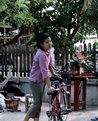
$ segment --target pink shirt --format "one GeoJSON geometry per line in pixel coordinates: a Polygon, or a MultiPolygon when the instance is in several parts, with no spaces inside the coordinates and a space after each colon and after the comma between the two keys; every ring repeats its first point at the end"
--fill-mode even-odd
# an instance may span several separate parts
{"type": "Polygon", "coordinates": [[[29,80],[35,82],[41,82],[45,80],[45,78],[46,78],[50,76],[49,73],[49,69],[48,68],[52,66],[52,59],[50,55],[50,52],[46,52],[40,49],[38,49],[38,50],[35,56],[34,55],[33,63],[30,75],[29,80]]]}

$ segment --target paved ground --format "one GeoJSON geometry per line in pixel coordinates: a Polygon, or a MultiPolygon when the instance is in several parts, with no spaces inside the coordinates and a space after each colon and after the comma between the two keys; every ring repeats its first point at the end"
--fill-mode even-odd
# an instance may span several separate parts
{"type": "MultiPolygon", "coordinates": [[[[98,116],[98,107],[87,107],[87,109],[85,110],[76,111],[72,111],[68,116],[67,121],[92,121],[90,119],[96,116],[98,116]]],[[[25,109],[23,102],[21,105],[20,103],[19,110],[20,108],[21,112],[6,112],[6,111],[2,113],[0,113],[0,121],[23,121],[25,114],[26,116],[25,109]]],[[[49,108],[48,109],[48,104],[47,103],[43,103],[42,110],[41,114],[40,121],[48,121],[48,119],[46,113],[46,112],[49,108]]],[[[31,118],[29,121],[33,121],[31,118]]]]}

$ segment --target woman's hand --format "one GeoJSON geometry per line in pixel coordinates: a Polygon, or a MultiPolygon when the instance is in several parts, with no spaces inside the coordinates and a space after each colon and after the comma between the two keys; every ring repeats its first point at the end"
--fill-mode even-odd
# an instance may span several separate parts
{"type": "Polygon", "coordinates": [[[53,73],[54,77],[55,76],[61,77],[61,75],[57,73],[53,73]]]}
{"type": "Polygon", "coordinates": [[[52,85],[49,89],[48,87],[48,93],[53,93],[54,91],[54,87],[52,85]]]}
{"type": "Polygon", "coordinates": [[[53,68],[54,67],[49,67],[49,69],[52,74],[52,75],[56,76],[61,77],[61,75],[56,73],[55,72],[53,68]]]}

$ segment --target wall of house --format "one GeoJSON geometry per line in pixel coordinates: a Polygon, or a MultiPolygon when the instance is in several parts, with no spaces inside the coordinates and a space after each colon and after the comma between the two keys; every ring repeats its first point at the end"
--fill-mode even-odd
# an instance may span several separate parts
{"type": "MultiPolygon", "coordinates": [[[[87,105],[93,105],[91,106],[95,105],[98,106],[98,79],[88,79],[87,82],[87,87],[86,102],[87,105]]],[[[31,93],[28,82],[29,82],[28,78],[19,78],[18,82],[19,81],[20,81],[22,85],[19,86],[20,89],[27,94],[31,93]]],[[[48,102],[49,98],[49,95],[47,95],[47,85],[45,88],[43,99],[43,101],[48,102]]],[[[71,88],[71,101],[75,100],[74,99],[74,87],[73,89],[74,85],[72,83],[71,88]]],[[[17,81],[17,78],[13,77],[15,78],[12,78],[13,81],[17,81]]],[[[82,92],[80,95],[80,100],[81,98],[82,92]]]]}
{"type": "MultiPolygon", "coordinates": [[[[88,79],[87,82],[86,95],[86,104],[89,105],[94,106],[98,106],[98,79],[88,79]]],[[[74,99],[74,86],[72,83],[71,90],[71,100],[73,103],[74,99]]],[[[81,101],[82,97],[82,93],[80,93],[80,97],[79,97],[81,101]]]]}
{"type": "Polygon", "coordinates": [[[84,45],[83,47],[84,43],[85,41],[85,43],[87,46],[88,49],[88,44],[91,43],[91,47],[93,48],[93,44],[96,42],[94,41],[98,42],[98,38],[97,35],[92,35],[87,37],[89,38],[85,40],[84,41],[84,42],[78,42],[73,45],[75,46],[73,47],[78,48],[79,51],[83,51],[84,49],[84,45]]]}
{"type": "Polygon", "coordinates": [[[97,105],[98,107],[98,79],[89,79],[87,83],[88,83],[87,88],[87,104],[90,105],[97,105]]]}

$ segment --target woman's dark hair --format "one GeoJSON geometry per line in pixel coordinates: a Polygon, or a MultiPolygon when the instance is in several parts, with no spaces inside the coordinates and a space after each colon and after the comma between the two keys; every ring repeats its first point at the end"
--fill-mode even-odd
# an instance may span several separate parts
{"type": "Polygon", "coordinates": [[[37,47],[43,50],[43,47],[40,45],[44,43],[45,39],[47,39],[47,38],[52,36],[46,33],[45,34],[41,34],[37,40],[37,47]]]}

